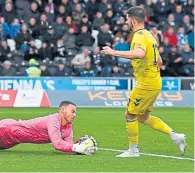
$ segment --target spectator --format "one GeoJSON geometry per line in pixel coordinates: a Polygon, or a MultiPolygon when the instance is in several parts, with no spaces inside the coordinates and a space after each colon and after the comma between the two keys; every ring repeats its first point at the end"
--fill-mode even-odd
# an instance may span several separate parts
{"type": "Polygon", "coordinates": [[[116,20],[115,26],[113,30],[113,34],[115,34],[120,31],[120,29],[125,23],[125,18],[122,16],[121,15],[117,21],[116,20]]]}
{"type": "Polygon", "coordinates": [[[130,43],[132,39],[132,37],[130,33],[129,28],[127,24],[123,24],[119,32],[116,33],[114,37],[117,38],[123,37],[125,42],[128,42],[130,45],[130,43]]]}
{"type": "Polygon", "coordinates": [[[189,15],[193,9],[194,5],[194,1],[192,0],[188,0],[187,3],[184,3],[184,9],[185,13],[189,15]]]}
{"type": "Polygon", "coordinates": [[[169,9],[169,13],[171,13],[175,11],[175,8],[176,0],[170,0],[168,3],[169,9]]]}
{"type": "Polygon", "coordinates": [[[117,65],[115,65],[112,67],[111,76],[112,77],[120,77],[124,76],[124,75],[120,69],[117,65]]]}
{"type": "Polygon", "coordinates": [[[49,8],[49,13],[51,14],[55,14],[55,5],[53,1],[54,0],[48,0],[48,4],[47,5],[49,8]]]}
{"type": "Polygon", "coordinates": [[[104,22],[104,18],[101,12],[98,11],[96,14],[96,15],[93,20],[93,29],[95,30],[99,30],[102,25],[103,25],[105,21],[104,22]]]}
{"type": "Polygon", "coordinates": [[[182,59],[183,57],[184,71],[186,76],[193,76],[194,74],[194,64],[195,60],[194,58],[194,54],[191,50],[189,46],[190,45],[186,45],[184,46],[183,47],[183,51],[181,53],[182,59]]]}
{"type": "Polygon", "coordinates": [[[174,32],[174,31],[173,27],[169,27],[167,31],[164,32],[163,37],[164,38],[168,38],[169,42],[170,45],[173,46],[177,46],[178,40],[177,41],[177,36],[174,32]]]}
{"type": "Polygon", "coordinates": [[[40,32],[41,35],[45,34],[45,33],[47,30],[49,26],[49,22],[48,22],[46,14],[42,13],[44,14],[41,14],[40,18],[40,22],[39,26],[40,32]]]}
{"type": "Polygon", "coordinates": [[[31,39],[29,43],[29,47],[28,50],[25,55],[25,60],[29,60],[34,58],[35,59],[37,60],[39,57],[39,52],[36,46],[35,45],[35,40],[33,39],[31,39]]]}
{"type": "Polygon", "coordinates": [[[95,77],[96,75],[94,69],[92,69],[91,64],[90,62],[86,62],[85,65],[84,69],[81,71],[80,76],[83,77],[95,77]]]}
{"type": "Polygon", "coordinates": [[[9,24],[11,24],[14,19],[16,15],[16,13],[13,7],[12,3],[5,3],[4,9],[2,10],[2,14],[5,19],[5,22],[9,24]]]}
{"type": "Polygon", "coordinates": [[[58,65],[58,68],[54,74],[54,76],[71,76],[72,72],[72,69],[66,66],[65,65],[61,60],[58,65]]]}
{"type": "Polygon", "coordinates": [[[99,10],[98,11],[102,12],[102,13],[104,16],[107,10],[107,6],[108,0],[102,0],[100,4],[99,5],[99,10]]]}
{"type": "Polygon", "coordinates": [[[2,62],[6,60],[11,58],[10,48],[9,48],[6,40],[1,40],[0,43],[0,61],[2,62]]]}
{"type": "Polygon", "coordinates": [[[108,24],[104,24],[101,28],[101,29],[98,35],[98,45],[100,48],[101,49],[103,48],[101,47],[107,46],[111,46],[113,42],[113,40],[112,36],[109,31],[109,26],[108,24]]]}
{"type": "Polygon", "coordinates": [[[40,77],[41,75],[41,70],[38,66],[37,68],[37,61],[34,59],[30,59],[29,61],[29,65],[30,67],[26,69],[25,74],[24,75],[28,77],[33,78],[40,77]]]}
{"type": "Polygon", "coordinates": [[[73,30],[73,33],[78,33],[78,30],[76,25],[74,21],[73,21],[71,16],[67,16],[66,19],[66,25],[67,31],[69,28],[73,28],[74,32],[73,30]]]}
{"type": "Polygon", "coordinates": [[[16,8],[17,16],[19,19],[20,20],[24,20],[24,16],[28,16],[30,11],[29,8],[30,10],[30,5],[29,1],[25,0],[16,0],[15,3],[16,8]]]}
{"type": "Polygon", "coordinates": [[[37,20],[39,20],[40,16],[40,12],[38,10],[38,6],[37,1],[36,3],[35,1],[31,3],[30,6],[30,11],[28,15],[26,16],[24,16],[24,20],[27,24],[29,20],[31,17],[32,17],[36,19],[37,20]]]}
{"type": "MultiPolygon", "coordinates": [[[[112,10],[110,9],[108,9],[106,13],[105,19],[105,23],[108,23],[110,25],[110,29],[113,30],[115,26],[114,15],[112,10]]],[[[102,26],[104,24],[103,22],[102,26]]]]}
{"type": "Polygon", "coordinates": [[[82,26],[87,26],[88,28],[88,32],[90,32],[91,34],[92,30],[92,24],[88,19],[88,15],[87,14],[83,14],[81,18],[81,21],[79,27],[80,25],[79,31],[80,29],[79,33],[81,30],[82,26]]]}
{"type": "Polygon", "coordinates": [[[0,39],[4,39],[5,37],[3,33],[3,29],[1,23],[0,26],[0,39]]]}
{"type": "Polygon", "coordinates": [[[188,43],[188,35],[186,34],[185,33],[184,27],[180,27],[178,31],[177,37],[178,41],[178,47],[180,51],[183,45],[187,45],[188,43]]]}
{"type": "Polygon", "coordinates": [[[65,8],[67,17],[68,16],[71,16],[72,14],[72,8],[70,2],[69,4],[69,0],[61,0],[61,6],[62,4],[65,8]]]}
{"type": "Polygon", "coordinates": [[[51,76],[51,74],[48,69],[47,64],[44,63],[40,65],[41,72],[41,76],[51,76]]]}
{"type": "Polygon", "coordinates": [[[60,5],[58,8],[57,16],[59,16],[63,18],[63,20],[64,22],[67,15],[68,17],[68,13],[66,13],[66,9],[64,5],[60,5]]]}
{"type": "Polygon", "coordinates": [[[170,53],[171,47],[169,43],[169,39],[165,37],[163,40],[163,44],[164,50],[166,54],[170,53]]]}
{"type": "Polygon", "coordinates": [[[36,19],[32,17],[31,17],[29,21],[28,26],[29,29],[28,30],[30,34],[31,34],[33,38],[39,38],[41,30],[40,27],[42,27],[38,24],[40,23],[37,23],[36,19]]]}
{"type": "Polygon", "coordinates": [[[178,51],[176,46],[172,46],[171,48],[171,52],[169,53],[168,54],[169,61],[169,65],[171,76],[181,76],[183,73],[183,67],[182,69],[183,63],[183,59],[180,53],[176,52],[178,51]]]}
{"type": "Polygon", "coordinates": [[[67,51],[65,47],[62,39],[58,39],[57,41],[56,50],[55,57],[62,58],[66,59],[65,58],[66,54],[67,56],[67,51]]]}
{"type": "Polygon", "coordinates": [[[115,1],[113,4],[113,10],[116,15],[119,16],[122,14],[122,9],[123,9],[125,4],[124,1],[125,0],[117,0],[119,1],[115,1]]]}
{"type": "Polygon", "coordinates": [[[100,53],[100,48],[99,47],[95,47],[93,51],[93,53],[92,51],[90,55],[91,59],[91,63],[92,67],[95,71],[96,72],[96,76],[99,76],[101,72],[102,69],[100,64],[101,62],[102,57],[102,53],[100,53]]]}
{"type": "Polygon", "coordinates": [[[72,62],[71,62],[75,69],[79,69],[79,71],[83,69],[84,68],[86,63],[89,62],[91,63],[91,58],[90,58],[88,49],[84,49],[82,53],[81,54],[77,54],[73,59],[72,62]]]}
{"type": "Polygon", "coordinates": [[[189,45],[194,52],[194,27],[192,26],[189,33],[188,34],[188,39],[189,45]]]}
{"type": "Polygon", "coordinates": [[[66,27],[64,21],[63,23],[63,18],[59,16],[57,16],[56,21],[54,27],[56,35],[58,38],[63,36],[64,35],[66,31],[66,27]]]}
{"type": "Polygon", "coordinates": [[[51,47],[55,47],[53,46],[55,45],[58,38],[53,27],[50,25],[49,27],[48,25],[47,31],[43,36],[43,41],[49,43],[51,47]]]}
{"type": "Polygon", "coordinates": [[[181,4],[177,4],[175,7],[175,12],[173,14],[175,18],[175,21],[178,25],[183,23],[183,20],[184,14],[182,10],[182,5],[181,4]]]}
{"type": "Polygon", "coordinates": [[[11,24],[9,30],[9,32],[10,38],[15,39],[17,37],[18,33],[20,33],[21,26],[18,19],[16,17],[11,24]]]}
{"type": "Polygon", "coordinates": [[[2,27],[3,35],[4,38],[8,36],[10,33],[10,29],[9,25],[5,22],[5,18],[3,16],[2,18],[1,16],[0,21],[2,27]]]}
{"type": "Polygon", "coordinates": [[[45,5],[44,10],[45,15],[47,16],[48,22],[52,25],[54,22],[55,17],[54,13],[50,13],[50,6],[49,5],[45,5]]]}
{"type": "Polygon", "coordinates": [[[190,17],[187,15],[186,14],[183,18],[183,26],[185,30],[186,33],[189,32],[190,27],[191,25],[190,21],[190,17]]]}
{"type": "Polygon", "coordinates": [[[156,23],[156,19],[154,18],[156,18],[154,12],[154,5],[152,0],[146,0],[145,10],[148,14],[151,21],[155,21],[156,23]]]}
{"type": "Polygon", "coordinates": [[[31,38],[31,36],[29,32],[28,33],[28,28],[27,24],[24,23],[22,26],[21,31],[17,36],[16,39],[16,48],[20,50],[20,52],[25,53],[28,49],[28,44],[31,38]]]}
{"type": "Polygon", "coordinates": [[[169,72],[169,66],[168,68],[169,64],[169,57],[167,57],[167,55],[164,50],[164,47],[162,46],[159,47],[159,52],[163,62],[163,65],[161,67],[161,75],[163,76],[167,76],[171,75],[169,72]]]}
{"type": "MultiPolygon", "coordinates": [[[[129,49],[129,45],[122,36],[121,38],[120,36],[119,41],[120,42],[115,45],[115,50],[124,51],[128,51],[129,49]]],[[[125,63],[130,63],[130,59],[122,58],[124,57],[119,57],[118,60],[118,62],[125,63]]]]}
{"type": "Polygon", "coordinates": [[[178,25],[175,21],[175,18],[173,14],[172,13],[168,15],[168,18],[166,23],[165,24],[164,26],[163,24],[164,28],[163,26],[163,31],[167,30],[168,28],[173,27],[175,34],[177,31],[179,26],[178,25]]]}
{"type": "Polygon", "coordinates": [[[161,0],[157,1],[155,8],[155,14],[157,17],[158,22],[160,23],[164,21],[166,21],[166,20],[169,10],[168,4],[164,1],[166,0],[161,0]]]}
{"type": "Polygon", "coordinates": [[[157,41],[157,45],[160,45],[162,41],[162,39],[160,38],[162,38],[160,33],[158,31],[157,27],[155,25],[151,27],[150,31],[156,40],[157,41]]]}
{"type": "Polygon", "coordinates": [[[102,54],[101,59],[101,64],[100,62],[101,67],[101,71],[100,76],[103,77],[109,77],[112,69],[112,66],[116,65],[118,62],[117,62],[115,57],[111,57],[108,55],[102,54]]]}
{"type": "Polygon", "coordinates": [[[51,60],[53,59],[54,49],[53,51],[54,48],[50,46],[51,45],[46,43],[48,42],[43,42],[42,45],[41,49],[39,49],[39,53],[38,53],[40,57],[40,59],[47,59],[47,58],[51,60]]]}
{"type": "Polygon", "coordinates": [[[15,76],[16,75],[16,71],[12,66],[11,62],[7,60],[5,61],[4,61],[2,69],[0,69],[0,76],[7,76],[5,77],[11,76],[15,76]]]}
{"type": "Polygon", "coordinates": [[[97,5],[96,0],[89,0],[86,6],[86,10],[85,8],[87,14],[88,14],[90,22],[91,20],[92,22],[94,18],[96,13],[97,13],[97,12],[99,8],[98,3],[97,5]]]}
{"type": "Polygon", "coordinates": [[[74,33],[74,29],[73,28],[69,28],[68,31],[62,38],[65,48],[66,46],[67,51],[69,54],[73,54],[75,55],[77,50],[76,41],[76,37],[74,33]]]}
{"type": "Polygon", "coordinates": [[[74,20],[78,28],[79,25],[81,20],[81,16],[84,14],[84,10],[83,10],[81,5],[79,2],[77,5],[76,3],[75,9],[72,13],[73,20],[74,20]]]}
{"type": "Polygon", "coordinates": [[[95,41],[95,40],[92,36],[90,32],[88,32],[88,27],[86,26],[82,26],[81,31],[81,33],[77,36],[75,41],[77,46],[81,47],[81,50],[83,50],[87,48],[88,49],[91,51],[93,50],[93,47],[92,47],[95,41]]]}

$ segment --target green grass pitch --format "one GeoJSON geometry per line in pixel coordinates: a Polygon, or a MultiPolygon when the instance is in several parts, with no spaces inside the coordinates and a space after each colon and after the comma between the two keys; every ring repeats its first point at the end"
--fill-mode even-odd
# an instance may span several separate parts
{"type": "MultiPolygon", "coordinates": [[[[174,159],[149,156],[142,156],[139,158],[115,158],[115,155],[119,154],[119,152],[107,151],[102,151],[98,150],[94,156],[87,156],[67,154],[61,152],[55,151],[51,144],[38,145],[28,144],[23,144],[17,146],[12,149],[4,151],[0,151],[0,172],[82,172],[194,172],[194,163],[190,160],[178,160],[174,159]]],[[[76,139],[84,134],[92,135],[97,139],[99,147],[103,148],[120,149],[124,150],[128,148],[128,144],[124,118],[124,109],[82,108],[78,108],[78,111],[76,119],[73,124],[74,128],[74,138],[76,139]]],[[[194,110],[190,108],[156,108],[152,114],[158,116],[178,132],[184,132],[187,136],[187,141],[188,147],[184,157],[190,158],[194,158],[194,110]]],[[[140,152],[147,153],[176,156],[181,157],[177,147],[172,142],[167,135],[152,129],[144,125],[140,125],[140,152]]],[[[23,119],[28,119],[49,114],[54,112],[58,109],[52,108],[0,108],[0,119],[6,118],[23,119]]]]}

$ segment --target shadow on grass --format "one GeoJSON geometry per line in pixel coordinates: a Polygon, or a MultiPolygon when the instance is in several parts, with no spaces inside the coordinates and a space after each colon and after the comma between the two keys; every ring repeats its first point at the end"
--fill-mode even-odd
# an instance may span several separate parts
{"type": "Polygon", "coordinates": [[[17,155],[27,156],[26,155],[30,156],[34,155],[36,156],[40,155],[38,156],[45,155],[50,156],[63,155],[61,156],[65,155],[67,156],[76,155],[73,153],[69,153],[54,151],[50,151],[52,152],[48,151],[34,150],[0,150],[1,155],[2,154],[6,154],[6,156],[17,155]]]}

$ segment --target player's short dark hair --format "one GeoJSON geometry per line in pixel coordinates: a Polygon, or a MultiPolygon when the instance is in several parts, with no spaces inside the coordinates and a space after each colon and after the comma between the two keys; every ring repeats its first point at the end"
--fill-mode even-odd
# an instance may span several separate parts
{"type": "Polygon", "coordinates": [[[138,6],[134,6],[134,7],[129,8],[127,12],[128,16],[128,17],[132,17],[136,19],[138,22],[143,23],[145,20],[145,10],[142,8],[138,6]]]}
{"type": "Polygon", "coordinates": [[[60,109],[63,105],[64,106],[72,105],[76,106],[76,104],[70,101],[62,101],[59,106],[60,109]]]}

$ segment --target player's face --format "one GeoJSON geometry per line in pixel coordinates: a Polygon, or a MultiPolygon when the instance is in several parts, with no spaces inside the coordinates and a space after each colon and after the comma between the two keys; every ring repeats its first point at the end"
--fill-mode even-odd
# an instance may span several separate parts
{"type": "Polygon", "coordinates": [[[135,23],[135,19],[133,18],[128,17],[128,14],[126,17],[126,22],[128,25],[131,31],[132,29],[133,31],[133,28],[135,23]]]}
{"type": "Polygon", "coordinates": [[[64,108],[65,109],[64,113],[64,117],[68,123],[71,123],[74,119],[76,116],[76,106],[72,105],[69,105],[64,108]]]}

